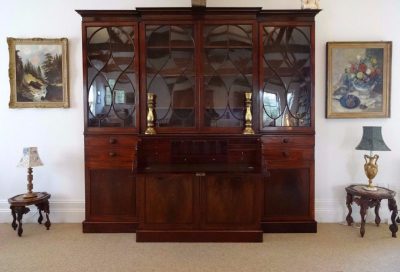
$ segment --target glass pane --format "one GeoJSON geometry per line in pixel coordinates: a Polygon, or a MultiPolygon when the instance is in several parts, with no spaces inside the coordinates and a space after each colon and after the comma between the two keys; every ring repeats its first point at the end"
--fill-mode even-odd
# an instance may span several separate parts
{"type": "Polygon", "coordinates": [[[252,47],[252,25],[209,25],[204,28],[204,32],[205,44],[207,46],[222,46],[226,47],[233,46],[252,47]]]}
{"type": "Polygon", "coordinates": [[[155,94],[155,103],[156,127],[195,127],[195,86],[193,26],[157,25],[146,25],[147,49],[146,69],[147,75],[147,92],[151,92],[155,94]]]}
{"type": "Polygon", "coordinates": [[[263,127],[284,126],[311,126],[311,120],[311,62],[310,27],[264,27],[263,40],[264,47],[263,64],[264,72],[263,101],[263,127]]]}
{"type": "Polygon", "coordinates": [[[134,28],[131,26],[123,26],[119,27],[87,27],[87,50],[88,72],[88,102],[89,116],[88,126],[114,127],[135,127],[136,101],[137,72],[135,70],[134,28]]]}
{"type": "Polygon", "coordinates": [[[252,60],[253,56],[252,43],[252,25],[223,25],[215,26],[205,26],[204,36],[206,47],[203,52],[204,62],[204,100],[205,104],[204,113],[204,125],[207,127],[244,127],[245,102],[245,92],[252,91],[253,73],[253,64],[252,60]]]}

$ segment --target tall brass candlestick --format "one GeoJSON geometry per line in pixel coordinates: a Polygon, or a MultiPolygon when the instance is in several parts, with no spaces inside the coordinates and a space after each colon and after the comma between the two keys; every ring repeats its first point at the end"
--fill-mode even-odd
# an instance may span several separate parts
{"type": "Polygon", "coordinates": [[[155,129],[154,126],[155,119],[154,114],[154,103],[155,95],[152,93],[148,93],[147,96],[147,104],[148,108],[147,119],[147,128],[145,132],[145,134],[148,134],[153,135],[157,134],[155,129]]]}
{"type": "Polygon", "coordinates": [[[252,128],[252,115],[251,111],[252,97],[252,93],[250,92],[246,92],[245,95],[246,112],[245,115],[245,128],[242,134],[249,135],[255,134],[254,130],[252,128]]]}

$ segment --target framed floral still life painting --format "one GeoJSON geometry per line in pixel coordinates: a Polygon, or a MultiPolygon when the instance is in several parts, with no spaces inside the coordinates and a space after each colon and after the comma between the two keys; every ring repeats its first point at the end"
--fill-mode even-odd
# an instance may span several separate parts
{"type": "Polygon", "coordinates": [[[391,69],[391,42],[327,42],[327,77],[326,118],[379,118],[390,117],[390,91],[391,69]]]}
{"type": "Polygon", "coordinates": [[[68,108],[69,106],[68,65],[67,38],[55,39],[43,39],[39,38],[29,39],[25,39],[7,38],[9,50],[9,68],[10,88],[11,88],[9,108],[56,108],[61,107],[68,108]]]}

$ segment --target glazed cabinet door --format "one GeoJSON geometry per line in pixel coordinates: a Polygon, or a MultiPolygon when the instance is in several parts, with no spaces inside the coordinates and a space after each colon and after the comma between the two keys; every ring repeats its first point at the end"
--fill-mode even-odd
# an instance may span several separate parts
{"type": "MultiPolygon", "coordinates": [[[[196,86],[195,65],[196,61],[195,50],[195,27],[193,23],[166,23],[164,24],[147,22],[142,25],[142,41],[143,55],[142,68],[145,72],[143,79],[142,89],[144,89],[142,101],[143,105],[142,114],[146,116],[147,93],[151,93],[155,95],[154,101],[155,119],[155,129],[159,132],[182,131],[193,131],[196,127],[197,123],[196,102],[196,86]]],[[[143,123],[143,127],[146,127],[146,118],[142,118],[143,123]]]]}
{"type": "Polygon", "coordinates": [[[314,57],[313,48],[313,28],[312,24],[304,25],[295,25],[262,23],[259,27],[260,34],[260,88],[262,91],[262,96],[260,105],[261,121],[261,131],[267,131],[272,128],[284,128],[290,127],[296,130],[306,130],[314,127],[313,120],[314,77],[313,74],[314,57]]]}
{"type": "Polygon", "coordinates": [[[257,49],[254,39],[256,35],[254,24],[249,22],[231,23],[221,22],[219,23],[202,25],[202,63],[203,69],[202,74],[203,78],[202,89],[202,106],[201,111],[204,131],[223,131],[236,132],[240,133],[244,126],[245,100],[245,92],[253,92],[254,81],[257,67],[255,58],[257,49]]]}
{"type": "MultiPolygon", "coordinates": [[[[155,95],[154,103],[155,125],[156,131],[161,133],[178,132],[212,132],[240,133],[244,126],[245,104],[245,92],[252,92],[257,82],[257,45],[256,24],[252,21],[243,21],[237,22],[230,20],[211,24],[201,22],[175,22],[161,23],[144,22],[141,27],[142,33],[142,47],[145,51],[141,66],[145,73],[142,78],[142,104],[146,105],[148,101],[147,95],[151,93],[155,95]]],[[[141,118],[143,127],[147,126],[145,118],[141,118]]],[[[143,106],[142,115],[147,114],[147,109],[143,106]]]]}
{"type": "Polygon", "coordinates": [[[138,71],[139,60],[138,45],[138,27],[136,23],[132,22],[121,23],[107,23],[99,24],[87,23],[83,25],[84,35],[83,49],[84,55],[84,88],[86,91],[84,96],[85,102],[85,121],[88,131],[110,129],[115,128],[136,131],[138,126],[138,71]]]}

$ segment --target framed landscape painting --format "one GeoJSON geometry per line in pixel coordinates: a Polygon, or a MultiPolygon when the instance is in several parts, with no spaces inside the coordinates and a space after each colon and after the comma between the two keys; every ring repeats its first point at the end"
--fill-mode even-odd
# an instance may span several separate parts
{"type": "Polygon", "coordinates": [[[10,89],[11,87],[9,108],[44,108],[69,107],[68,64],[68,50],[67,52],[68,43],[66,38],[56,39],[43,39],[39,38],[29,39],[25,39],[7,38],[10,59],[9,66],[10,89]]]}
{"type": "Polygon", "coordinates": [[[391,54],[392,42],[327,42],[327,67],[326,118],[379,118],[390,117],[390,95],[391,73],[391,54]]]}

